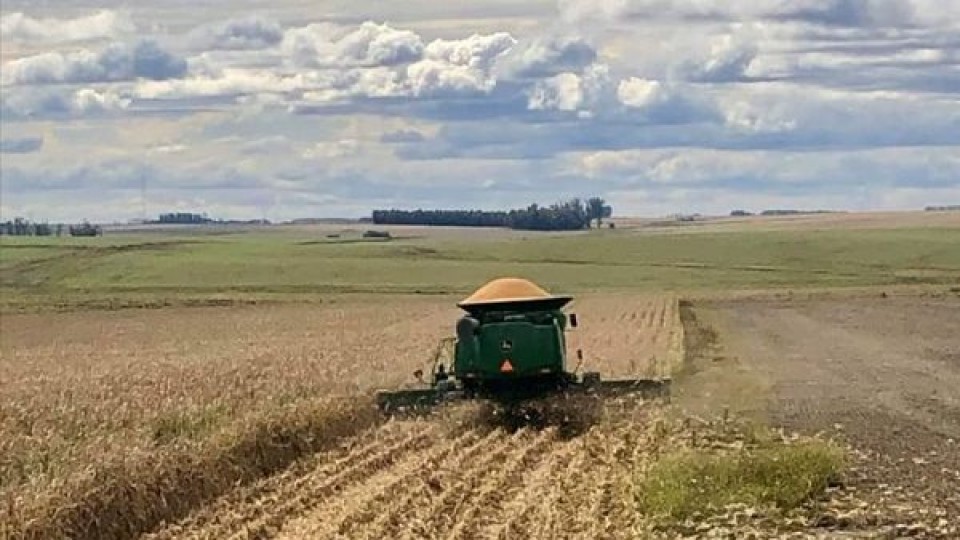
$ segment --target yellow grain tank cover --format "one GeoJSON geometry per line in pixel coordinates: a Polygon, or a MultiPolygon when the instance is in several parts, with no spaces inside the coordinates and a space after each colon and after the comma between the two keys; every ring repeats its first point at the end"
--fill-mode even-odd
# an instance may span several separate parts
{"type": "Polygon", "coordinates": [[[561,297],[552,295],[531,281],[525,279],[508,277],[492,280],[477,290],[470,296],[456,305],[460,307],[478,306],[492,304],[540,302],[538,301],[558,301],[565,304],[569,297],[561,297]]]}

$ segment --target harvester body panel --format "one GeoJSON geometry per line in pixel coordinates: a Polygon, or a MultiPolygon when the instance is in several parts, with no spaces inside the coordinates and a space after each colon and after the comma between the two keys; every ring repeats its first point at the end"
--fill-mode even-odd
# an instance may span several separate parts
{"type": "Polygon", "coordinates": [[[543,312],[533,314],[508,313],[500,317],[492,317],[492,322],[479,322],[474,332],[458,337],[455,353],[454,374],[459,378],[471,378],[479,381],[533,377],[560,373],[565,368],[565,344],[563,332],[563,313],[543,312]]]}

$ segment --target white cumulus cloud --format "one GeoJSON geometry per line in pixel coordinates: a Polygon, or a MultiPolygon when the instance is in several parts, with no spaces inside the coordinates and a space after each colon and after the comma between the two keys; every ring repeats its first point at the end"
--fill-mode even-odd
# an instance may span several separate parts
{"type": "Polygon", "coordinates": [[[608,66],[597,64],[585,70],[582,75],[566,72],[538,81],[528,94],[528,109],[536,110],[580,111],[586,115],[590,114],[594,108],[605,103],[606,94],[611,87],[608,66]]]}
{"type": "Polygon", "coordinates": [[[385,66],[405,63],[417,60],[422,57],[424,46],[421,36],[411,31],[395,29],[387,25],[368,21],[353,29],[326,23],[311,24],[305,27],[292,29],[285,32],[280,48],[293,65],[303,67],[385,66]]]}
{"type": "Polygon", "coordinates": [[[21,120],[89,116],[125,110],[131,105],[131,99],[122,95],[119,91],[111,89],[101,90],[90,88],[82,88],[75,91],[35,91],[27,89],[10,92],[4,95],[0,109],[5,120],[21,120]]]}
{"type": "Polygon", "coordinates": [[[516,45],[517,40],[504,31],[486,35],[474,34],[466,38],[458,40],[437,39],[427,44],[424,53],[426,59],[442,61],[450,64],[484,70],[490,69],[499,57],[516,45]]]}
{"type": "Polygon", "coordinates": [[[248,16],[202,26],[195,29],[190,33],[189,39],[197,47],[209,50],[232,50],[261,49],[277,45],[283,40],[284,34],[283,29],[277,21],[255,16],[248,16]]]}
{"type": "Polygon", "coordinates": [[[620,81],[617,90],[617,96],[620,102],[629,107],[639,108],[648,107],[666,101],[667,97],[666,93],[661,82],[654,80],[650,80],[633,77],[620,81]]]}
{"type": "Polygon", "coordinates": [[[49,52],[9,61],[3,65],[2,84],[36,84],[110,82],[131,80],[142,78],[159,80],[180,77],[186,74],[188,66],[184,59],[168,52],[152,41],[144,40],[132,45],[116,42],[100,52],[85,50],[67,53],[49,52]]]}
{"type": "Polygon", "coordinates": [[[697,62],[691,62],[686,65],[687,76],[693,80],[701,82],[731,82],[740,80],[744,78],[748,69],[758,54],[758,49],[756,44],[730,34],[719,37],[712,42],[707,58],[697,62]]]}
{"type": "Polygon", "coordinates": [[[434,60],[424,60],[408,66],[406,72],[407,80],[412,96],[458,95],[490,92],[497,82],[484,71],[466,66],[456,65],[434,60]]]}
{"type": "Polygon", "coordinates": [[[4,40],[55,43],[113,38],[134,32],[136,28],[129,16],[109,10],[102,10],[93,14],[73,19],[33,18],[21,12],[14,12],[0,17],[0,31],[4,40]]]}
{"type": "Polygon", "coordinates": [[[583,38],[575,35],[553,35],[519,42],[508,51],[498,63],[498,70],[506,76],[524,78],[524,77],[535,78],[547,77],[566,72],[578,72],[593,64],[597,58],[597,53],[593,46],[583,38]]]}
{"type": "Polygon", "coordinates": [[[562,73],[539,82],[533,89],[529,97],[528,107],[532,110],[548,110],[553,109],[567,111],[579,110],[584,101],[584,93],[581,83],[581,78],[576,73],[562,73]]]}

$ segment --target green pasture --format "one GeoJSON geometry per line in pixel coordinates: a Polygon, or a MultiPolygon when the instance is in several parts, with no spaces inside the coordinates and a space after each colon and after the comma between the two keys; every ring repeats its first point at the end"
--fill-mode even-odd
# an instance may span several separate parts
{"type": "Polygon", "coordinates": [[[155,233],[133,235],[111,234],[95,238],[1,238],[0,243],[0,275],[5,308],[51,303],[64,304],[98,297],[164,299],[216,297],[221,298],[266,296],[288,300],[331,293],[467,293],[490,278],[506,275],[527,277],[555,290],[576,293],[613,290],[690,291],[772,288],[843,287],[908,284],[960,285],[960,230],[947,228],[872,230],[678,232],[659,234],[633,230],[601,230],[575,234],[443,235],[423,231],[389,240],[366,240],[355,237],[328,238],[322,231],[270,229],[233,234],[155,233]]]}

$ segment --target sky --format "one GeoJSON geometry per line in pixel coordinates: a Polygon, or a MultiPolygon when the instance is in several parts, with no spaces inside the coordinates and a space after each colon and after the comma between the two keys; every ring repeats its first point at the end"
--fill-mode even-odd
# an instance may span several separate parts
{"type": "Polygon", "coordinates": [[[453,208],[502,209],[601,195],[619,216],[661,216],[677,213],[726,214],[735,209],[911,210],[930,205],[960,204],[960,0],[600,0],[468,1],[147,0],[3,0],[0,27],[0,219],[121,222],[172,211],[197,212],[224,219],[332,217],[360,217],[380,208],[453,208]]]}

